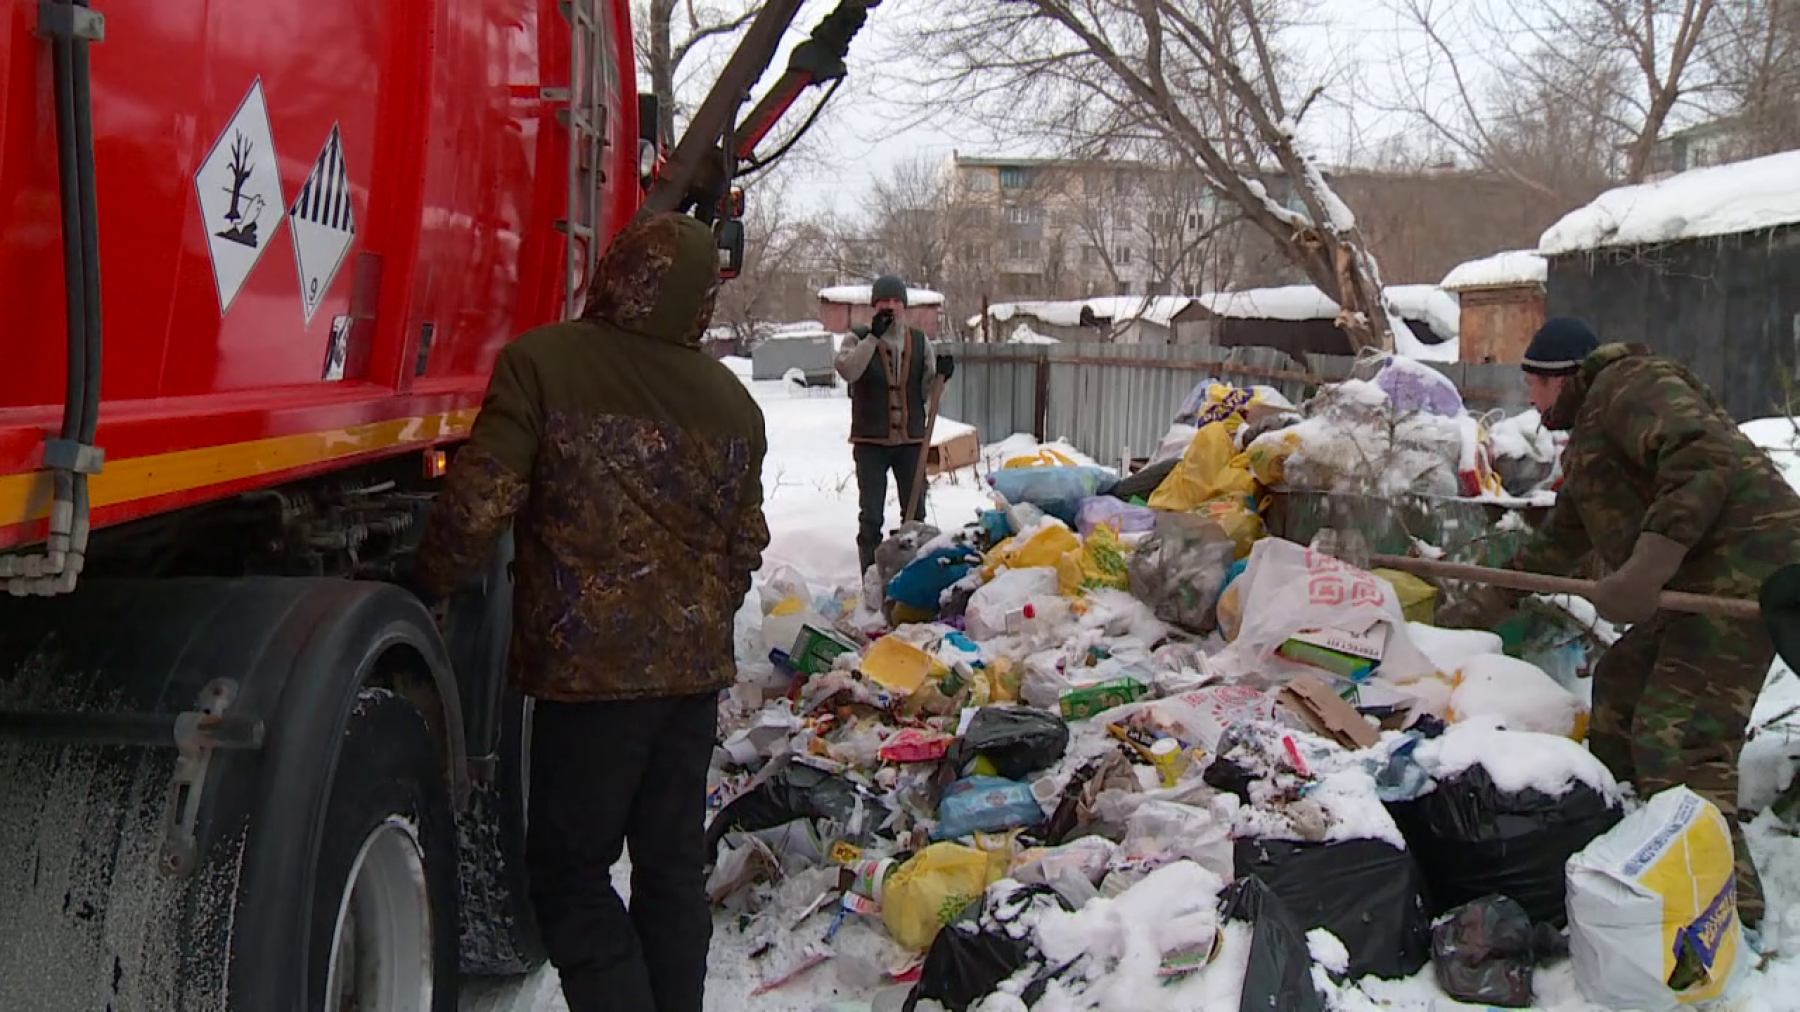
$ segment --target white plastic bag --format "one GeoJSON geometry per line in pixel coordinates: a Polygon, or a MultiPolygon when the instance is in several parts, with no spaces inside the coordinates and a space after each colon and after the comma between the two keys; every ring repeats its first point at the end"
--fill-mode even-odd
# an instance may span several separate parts
{"type": "Polygon", "coordinates": [[[1735,902],[1734,857],[1727,824],[1719,809],[1682,785],[1661,792],[1569,860],[1567,904],[1575,978],[1586,998],[1603,1006],[1665,1012],[1718,999],[1730,991],[1749,968],[1735,902]],[[1678,970],[1695,982],[1678,990],[1668,983],[1678,970]]]}
{"type": "Polygon", "coordinates": [[[1056,569],[1047,566],[1006,570],[977,590],[971,597],[966,610],[966,622],[969,635],[977,641],[987,641],[1020,629],[1008,630],[1009,621],[1018,626],[1023,618],[1010,618],[1021,613],[1023,608],[1035,598],[1050,598],[1060,595],[1060,578],[1056,569]]]}
{"type": "Polygon", "coordinates": [[[1276,656],[1276,651],[1298,631],[1325,628],[1360,636],[1373,630],[1386,641],[1378,671],[1391,680],[1407,681],[1435,674],[1435,665],[1411,643],[1399,597],[1389,582],[1291,541],[1272,537],[1256,542],[1245,573],[1234,583],[1242,610],[1242,625],[1232,643],[1213,658],[1216,668],[1235,680],[1283,682],[1301,673],[1320,674],[1318,669],[1276,656]]]}

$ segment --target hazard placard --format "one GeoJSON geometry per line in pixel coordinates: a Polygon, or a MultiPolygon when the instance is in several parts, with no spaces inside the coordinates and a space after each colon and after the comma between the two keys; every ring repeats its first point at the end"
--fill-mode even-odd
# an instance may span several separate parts
{"type": "Polygon", "coordinates": [[[222,314],[227,313],[281,224],[284,204],[276,153],[261,78],[257,78],[195,174],[195,185],[222,314]]]}
{"type": "Polygon", "coordinates": [[[343,152],[340,128],[335,124],[328,138],[288,215],[296,252],[304,317],[308,326],[337,275],[355,238],[355,218],[351,182],[343,152]]]}

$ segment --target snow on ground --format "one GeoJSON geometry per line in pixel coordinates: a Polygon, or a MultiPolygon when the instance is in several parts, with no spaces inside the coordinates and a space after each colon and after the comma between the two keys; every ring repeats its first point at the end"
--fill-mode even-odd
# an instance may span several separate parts
{"type": "Polygon", "coordinates": [[[1547,279],[1547,259],[1535,252],[1523,250],[1513,250],[1462,263],[1451,270],[1440,283],[1439,287],[1449,292],[1482,288],[1545,283],[1547,279]]]}
{"type": "MultiPolygon", "coordinates": [[[[777,539],[765,569],[787,561],[822,583],[854,583],[856,494],[847,442],[848,402],[841,391],[792,392],[781,383],[751,384],[766,413],[770,437],[769,465],[764,475],[768,514],[777,539]]],[[[881,973],[898,954],[878,924],[850,917],[834,941],[835,958],[784,986],[756,996],[764,981],[793,968],[823,935],[830,915],[820,913],[798,927],[782,923],[771,937],[744,933],[732,916],[722,915],[715,922],[706,1001],[707,1010],[747,1009],[756,1012],[818,1012],[842,1001],[859,1008],[880,994],[877,1009],[898,1008],[881,973]],[[774,949],[757,959],[750,954],[767,941],[774,949]]],[[[1796,1008],[1800,985],[1800,838],[1784,832],[1766,811],[1746,829],[1771,904],[1764,937],[1788,952],[1752,977],[1734,1012],[1782,1012],[1796,1008]]],[[[1480,1007],[1454,1003],[1438,990],[1430,967],[1404,982],[1362,981],[1362,994],[1347,988],[1333,998],[1334,1010],[1428,1012],[1480,1007]]],[[[465,990],[460,1012],[565,1012],[553,969],[546,968],[521,981],[485,982],[465,990]]],[[[1784,756],[1800,750],[1792,715],[1759,732],[1744,753],[1744,786],[1785,777],[1784,756]]],[[[968,471],[938,479],[931,492],[931,516],[943,525],[958,525],[986,503],[985,485],[968,471]]],[[[1607,1012],[1581,997],[1569,960],[1536,971],[1537,1009],[1543,1012],[1607,1012]]],[[[1752,720],[1758,727],[1800,704],[1800,681],[1778,664],[1752,720]]],[[[1232,974],[1208,973],[1184,1007],[1236,1008],[1232,974]]],[[[986,448],[979,474],[1013,456],[1036,452],[1039,444],[1028,436],[1014,435],[986,448]]],[[[1226,949],[1242,948],[1246,933],[1228,924],[1224,934],[1226,949]]],[[[629,896],[628,860],[613,871],[621,896],[629,896]]],[[[1758,442],[1774,442],[1773,424],[1750,430],[1758,442]]],[[[1062,443],[1053,446],[1081,464],[1092,461],[1062,443]]],[[[887,522],[893,523],[899,511],[890,491],[887,522]]],[[[1479,652],[1483,647],[1455,645],[1455,653],[1479,652]]],[[[1220,970],[1235,964],[1236,954],[1221,958],[1220,970]]],[[[727,361],[742,375],[749,363],[727,361]]],[[[1800,445],[1786,419],[1791,444],[1800,445]]]]}
{"type": "Polygon", "coordinates": [[[1800,151],[1791,151],[1746,161],[1696,169],[1654,182],[1617,188],[1601,194],[1592,203],[1571,212],[1549,228],[1540,238],[1538,252],[1548,256],[1602,248],[1663,243],[1763,230],[1800,221],[1800,151]]]}

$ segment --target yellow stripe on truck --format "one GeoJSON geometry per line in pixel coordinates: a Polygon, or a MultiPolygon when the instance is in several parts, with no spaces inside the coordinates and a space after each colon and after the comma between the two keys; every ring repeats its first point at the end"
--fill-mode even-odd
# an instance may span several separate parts
{"type": "MultiPolygon", "coordinates": [[[[408,444],[422,445],[468,434],[479,409],[460,410],[133,458],[107,461],[102,472],[89,478],[91,507],[98,508],[281,473],[408,444]]],[[[47,518],[52,494],[52,476],[48,470],[0,477],[0,526],[10,526],[47,518]]]]}

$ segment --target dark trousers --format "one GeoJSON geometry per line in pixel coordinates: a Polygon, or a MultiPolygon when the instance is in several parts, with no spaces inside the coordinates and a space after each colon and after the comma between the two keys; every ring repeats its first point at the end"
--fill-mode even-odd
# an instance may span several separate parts
{"type": "Polygon", "coordinates": [[[911,516],[904,515],[917,475],[921,454],[925,451],[922,444],[892,445],[857,444],[854,448],[855,470],[859,493],[859,529],[857,541],[865,570],[872,564],[875,550],[883,542],[888,473],[893,473],[903,514],[902,522],[922,520],[925,512],[924,496],[920,495],[919,504],[911,516]]]}
{"type": "Polygon", "coordinates": [[[550,960],[559,971],[569,1012],[701,1012],[713,920],[705,889],[707,855],[704,826],[706,781],[717,730],[717,694],[580,704],[537,701],[533,715],[527,856],[531,893],[550,960]],[[611,872],[628,840],[632,863],[630,911],[612,887],[611,872]]]}

